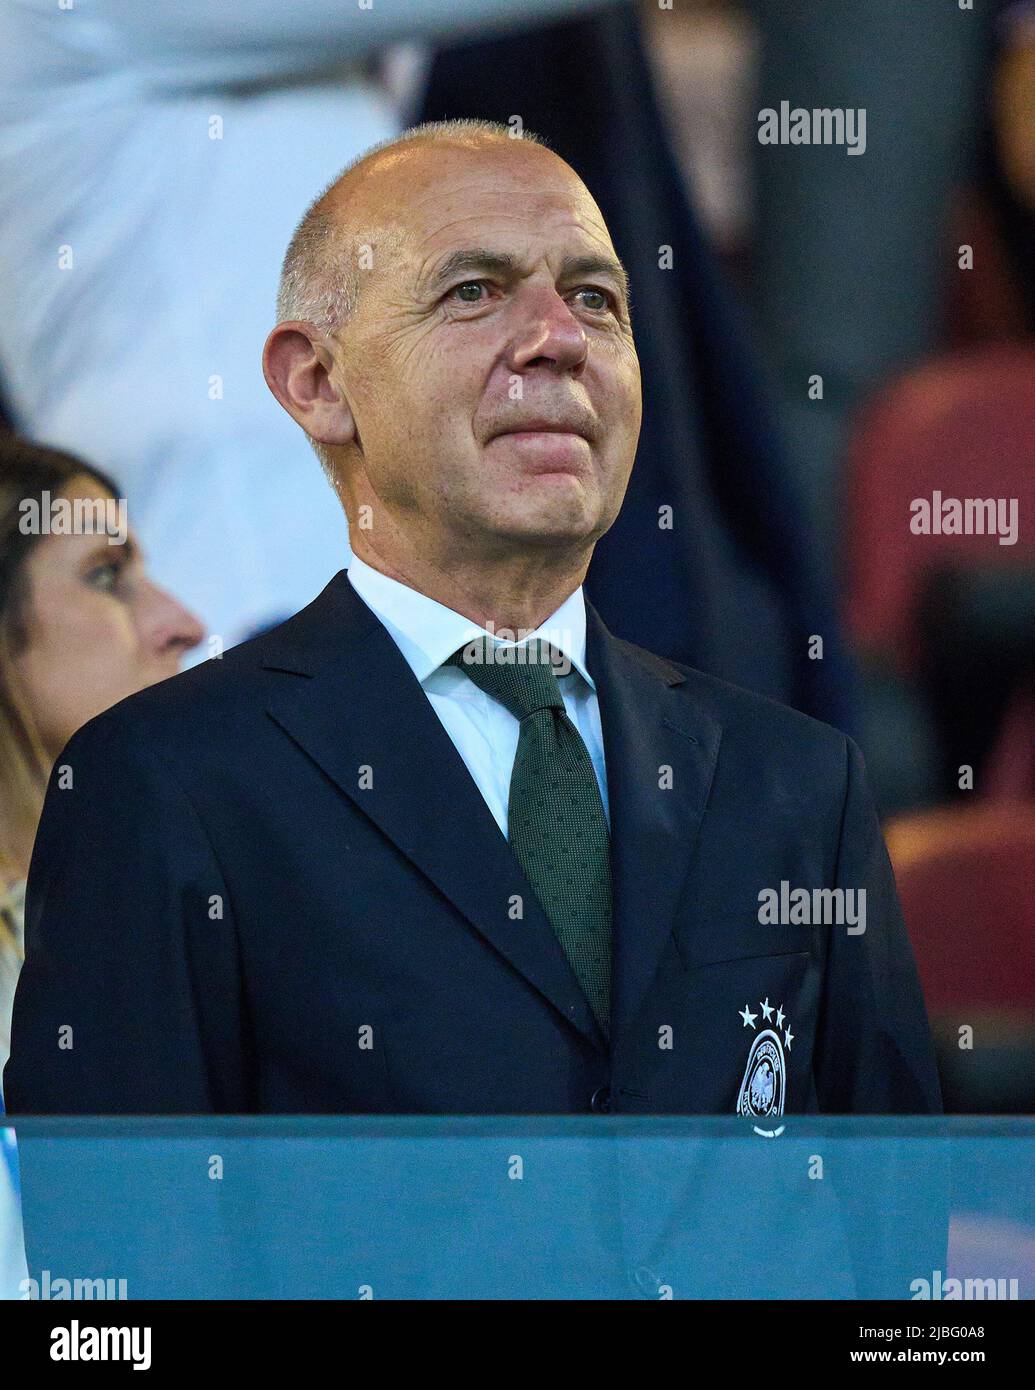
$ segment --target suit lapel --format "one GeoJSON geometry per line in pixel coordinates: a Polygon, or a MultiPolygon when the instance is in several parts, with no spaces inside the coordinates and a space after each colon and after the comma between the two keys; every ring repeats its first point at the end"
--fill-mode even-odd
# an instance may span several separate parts
{"type": "Polygon", "coordinates": [[[430,702],[387,631],[354,591],[342,570],[312,604],[264,639],[263,667],[291,674],[267,702],[268,713],[291,738],[504,957],[600,1051],[607,1046],[568,961],[519,864],[430,702]],[[523,920],[512,920],[509,907],[517,895],[523,903],[523,920]],[[371,784],[362,785],[363,768],[371,784]]]}
{"type": "Polygon", "coordinates": [[[612,1042],[638,1015],[657,970],[691,866],[700,823],[708,798],[723,730],[713,718],[674,689],[686,680],[674,665],[614,637],[587,602],[587,666],[596,683],[604,741],[612,837],[614,977],[612,1042]]]}
{"type": "MultiPolygon", "coordinates": [[[[595,1047],[606,1051],[606,1043],[551,926],[464,763],[396,644],[340,571],[314,603],[264,638],[263,667],[291,675],[266,703],[269,714],[291,738],[508,961],[595,1047]],[[516,894],[523,902],[524,920],[512,921],[508,910],[516,894]],[[362,769],[369,768],[370,786],[361,785],[362,769]]],[[[718,722],[674,691],[685,679],[676,667],[614,637],[587,601],[587,666],[596,683],[603,731],[612,836],[614,976],[612,1042],[639,1013],[659,964],[689,872],[722,736],[718,722]]]]}

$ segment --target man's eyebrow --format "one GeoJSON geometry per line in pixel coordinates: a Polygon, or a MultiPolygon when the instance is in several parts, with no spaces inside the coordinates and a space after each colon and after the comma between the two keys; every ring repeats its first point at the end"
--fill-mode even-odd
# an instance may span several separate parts
{"type": "Polygon", "coordinates": [[[507,253],[496,252],[482,248],[468,248],[451,253],[433,274],[429,282],[429,288],[435,288],[443,284],[461,272],[482,270],[504,275],[513,273],[517,265],[516,257],[507,253]]]}
{"type": "Polygon", "coordinates": [[[594,255],[567,258],[562,265],[562,278],[573,278],[593,274],[605,274],[614,280],[620,288],[624,299],[628,302],[630,295],[629,277],[622,262],[615,257],[594,255]]]}
{"type": "MultiPolygon", "coordinates": [[[[516,257],[508,253],[498,252],[483,248],[468,248],[451,253],[433,274],[428,284],[429,289],[440,287],[459,273],[482,271],[505,276],[514,274],[518,264],[516,257]]],[[[561,273],[564,280],[590,274],[604,274],[613,279],[620,288],[624,299],[628,302],[630,293],[629,278],[624,266],[616,257],[597,255],[567,257],[562,264],[561,273]]]]}

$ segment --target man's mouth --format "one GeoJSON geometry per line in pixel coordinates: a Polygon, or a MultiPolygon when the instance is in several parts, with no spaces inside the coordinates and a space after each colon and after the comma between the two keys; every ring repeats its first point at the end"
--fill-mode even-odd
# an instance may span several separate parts
{"type": "Polygon", "coordinates": [[[496,439],[509,441],[516,454],[521,456],[524,469],[534,474],[557,473],[581,473],[587,466],[588,443],[583,435],[572,430],[550,425],[546,427],[531,426],[501,433],[496,439]]]}
{"type": "Polygon", "coordinates": [[[582,438],[586,438],[584,432],[576,424],[564,421],[552,420],[542,417],[519,422],[498,432],[496,438],[503,434],[517,436],[551,434],[569,434],[582,438]]]}
{"type": "Polygon", "coordinates": [[[585,437],[575,431],[551,429],[532,429],[507,431],[497,437],[511,438],[516,440],[565,439],[577,439],[581,440],[585,437]]]}

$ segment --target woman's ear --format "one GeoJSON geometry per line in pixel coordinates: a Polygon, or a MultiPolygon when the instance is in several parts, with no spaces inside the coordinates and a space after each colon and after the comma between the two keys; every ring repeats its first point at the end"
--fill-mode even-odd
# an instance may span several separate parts
{"type": "Polygon", "coordinates": [[[327,445],[343,445],[359,441],[349,403],[333,382],[333,353],[324,336],[314,324],[304,321],[287,321],[276,326],[268,336],[263,351],[263,372],[268,386],[280,404],[313,440],[327,445]]]}

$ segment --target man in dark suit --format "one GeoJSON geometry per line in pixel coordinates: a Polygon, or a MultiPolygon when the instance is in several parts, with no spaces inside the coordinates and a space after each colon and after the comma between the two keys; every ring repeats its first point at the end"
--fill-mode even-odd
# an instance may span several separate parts
{"type": "MultiPolygon", "coordinates": [[[[11,1112],[738,1112],[765,1124],[786,1111],[936,1112],[940,1103],[924,1006],[859,753],[842,734],[803,715],[612,637],[580,589],[594,546],[621,508],[640,429],[640,384],[626,278],[596,204],[572,169],[531,137],[510,140],[500,127],[429,128],[371,152],[309,210],[286,256],[279,315],[263,359],[270,388],[311,438],[347,511],[355,559],[306,609],[273,631],[114,707],[67,744],[49,789],[29,878],[25,956],[5,1085],[11,1112]]],[[[629,556],[629,583],[651,558],[629,556]]]]}

